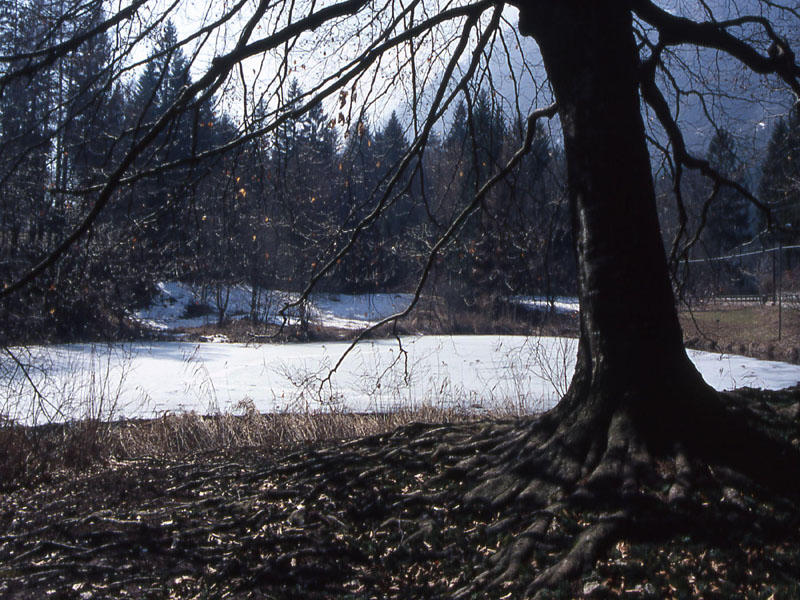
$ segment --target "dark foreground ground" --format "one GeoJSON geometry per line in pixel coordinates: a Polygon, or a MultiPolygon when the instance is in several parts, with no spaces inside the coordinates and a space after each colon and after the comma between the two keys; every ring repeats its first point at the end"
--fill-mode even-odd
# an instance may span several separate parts
{"type": "MultiPolygon", "coordinates": [[[[0,598],[449,598],[477,575],[501,546],[524,542],[527,517],[463,504],[459,481],[437,478],[454,460],[436,453],[436,439],[467,438],[479,429],[508,427],[511,422],[479,422],[443,425],[408,425],[395,431],[346,443],[305,446],[290,453],[262,448],[188,456],[178,460],[143,459],[107,462],[82,471],[61,471],[31,486],[0,494],[0,598]]],[[[702,471],[689,501],[675,506],[667,517],[679,524],[630,529],[579,576],[540,597],[709,598],[800,598],[800,512],[797,505],[712,466],[702,471]]],[[[593,523],[614,517],[606,510],[588,508],[556,512],[544,537],[538,542],[530,560],[510,581],[464,597],[483,598],[518,598],[539,570],[570,549],[572,542],[593,523]]],[[[778,411],[789,431],[797,431],[800,390],[779,397],[778,411]]]]}

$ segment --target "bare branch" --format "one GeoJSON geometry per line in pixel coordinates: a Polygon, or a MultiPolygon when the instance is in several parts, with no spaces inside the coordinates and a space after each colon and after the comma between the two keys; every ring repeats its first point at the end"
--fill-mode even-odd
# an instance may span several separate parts
{"type": "Polygon", "coordinates": [[[795,56],[788,43],[777,35],[766,18],[754,16],[722,22],[696,22],[687,18],[673,15],[657,6],[648,0],[632,0],[632,8],[637,16],[658,30],[660,46],[670,46],[688,44],[720,50],[730,54],[755,72],[761,74],[777,74],[800,97],[800,67],[796,62],[795,56]],[[730,33],[728,29],[741,26],[746,23],[757,23],[772,42],[768,56],[763,55],[750,45],[730,33]]]}

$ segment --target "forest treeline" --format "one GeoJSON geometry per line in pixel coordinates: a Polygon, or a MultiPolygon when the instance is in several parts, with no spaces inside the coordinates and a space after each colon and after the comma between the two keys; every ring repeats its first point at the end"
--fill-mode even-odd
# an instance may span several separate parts
{"type": "MultiPolygon", "coordinates": [[[[300,291],[324,265],[333,264],[317,289],[342,292],[409,291],[415,287],[434,243],[487,180],[499,171],[524,140],[524,119],[506,113],[493,90],[474,90],[459,103],[442,130],[433,132],[424,152],[406,161],[411,127],[401,116],[418,108],[401,106],[383,121],[350,120],[318,103],[305,113],[290,111],[309,102],[297,78],[287,85],[282,100],[291,115],[267,135],[253,135],[270,110],[266,99],[244,116],[228,112],[222,95],[199,98],[152,141],[151,128],[191,82],[192,61],[180,46],[176,29],[169,20],[150,32],[153,47],[146,60],[118,55],[110,35],[98,35],[29,78],[6,75],[36,56],[35,40],[54,42],[94,28],[105,18],[101,2],[59,21],[56,3],[29,0],[0,4],[0,253],[0,279],[6,286],[59,245],[87,216],[105,183],[132,147],[144,146],[89,234],[35,282],[2,302],[0,342],[130,336],[128,311],[149,301],[159,280],[179,280],[218,288],[241,283],[258,290],[300,291]]],[[[508,296],[574,294],[575,270],[566,200],[564,163],[558,139],[540,125],[525,160],[485,197],[479,209],[432,266],[429,288],[453,306],[483,311],[494,310],[508,296]]],[[[737,153],[734,137],[718,128],[708,147],[707,159],[716,169],[777,207],[780,222],[799,222],[800,120],[796,113],[776,121],[757,188],[737,153]]],[[[745,198],[726,188],[715,195],[712,184],[700,178],[685,177],[681,192],[690,232],[705,226],[690,256],[719,256],[757,237],[766,222],[745,198]]],[[[753,276],[733,266],[715,285],[743,289],[757,284],[753,276]]],[[[665,199],[661,224],[668,234],[681,226],[673,199],[665,199]]],[[[784,231],[783,244],[800,241],[784,231]]],[[[259,317],[255,295],[252,318],[259,317]]]]}

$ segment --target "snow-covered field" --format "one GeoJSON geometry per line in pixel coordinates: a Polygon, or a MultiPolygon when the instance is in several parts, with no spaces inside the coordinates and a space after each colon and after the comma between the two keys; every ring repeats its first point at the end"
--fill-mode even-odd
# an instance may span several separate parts
{"type": "MultiPolygon", "coordinates": [[[[260,411],[343,409],[355,411],[384,411],[400,406],[414,407],[424,403],[461,406],[479,412],[499,405],[532,411],[550,407],[565,389],[574,365],[575,339],[511,336],[424,336],[402,338],[402,349],[396,340],[367,341],[356,347],[329,380],[324,380],[349,344],[343,343],[266,344],[261,346],[203,343],[197,344],[170,342],[113,347],[70,345],[31,349],[17,358],[46,367],[29,373],[42,395],[38,397],[18,370],[1,370],[0,414],[25,422],[107,415],[149,417],[171,412],[195,410],[202,413],[235,410],[240,402],[251,400],[260,411]]],[[[740,357],[691,351],[690,355],[709,383],[719,390],[747,386],[777,389],[800,382],[800,366],[740,357]]]]}

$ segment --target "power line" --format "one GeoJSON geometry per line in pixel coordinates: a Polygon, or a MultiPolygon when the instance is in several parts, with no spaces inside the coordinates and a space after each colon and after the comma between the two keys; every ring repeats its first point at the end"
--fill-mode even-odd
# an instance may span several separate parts
{"type": "Polygon", "coordinates": [[[727,260],[775,252],[781,250],[785,250],[800,249],[800,245],[793,245],[789,246],[781,246],[744,253],[723,256],[703,258],[691,259],[686,262],[690,263],[701,263],[706,262],[727,260]]]}

